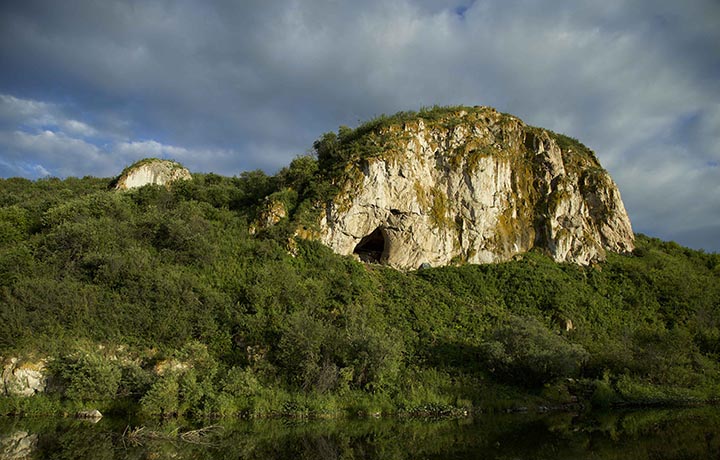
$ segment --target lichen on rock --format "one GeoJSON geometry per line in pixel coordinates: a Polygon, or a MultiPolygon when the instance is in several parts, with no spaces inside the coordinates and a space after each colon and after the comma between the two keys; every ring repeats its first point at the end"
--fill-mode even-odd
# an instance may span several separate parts
{"type": "Polygon", "coordinates": [[[617,187],[589,149],[573,139],[545,130],[528,126],[518,119],[487,107],[461,108],[426,120],[420,113],[416,118],[380,126],[367,133],[373,139],[364,142],[373,146],[371,154],[351,156],[343,167],[345,179],[338,182],[339,192],[319,210],[319,239],[339,254],[356,254],[361,260],[384,263],[400,269],[416,269],[423,263],[440,266],[458,262],[485,263],[505,261],[532,249],[543,250],[557,261],[585,264],[604,259],[607,251],[626,252],[634,248],[634,235],[617,187]]]}
{"type": "Polygon", "coordinates": [[[45,359],[31,361],[13,357],[3,361],[2,372],[2,377],[0,381],[0,395],[13,396],[31,396],[35,394],[44,392],[47,386],[48,379],[45,359]]]}

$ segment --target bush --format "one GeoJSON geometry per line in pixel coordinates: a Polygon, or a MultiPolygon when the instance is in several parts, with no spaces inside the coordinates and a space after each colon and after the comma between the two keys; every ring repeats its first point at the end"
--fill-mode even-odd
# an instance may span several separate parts
{"type": "Polygon", "coordinates": [[[60,378],[65,397],[75,401],[93,401],[111,399],[116,395],[121,377],[121,370],[117,363],[96,352],[79,351],[61,357],[54,365],[57,374],[60,378]]]}
{"type": "Polygon", "coordinates": [[[350,383],[355,388],[371,391],[377,391],[392,385],[396,378],[401,364],[403,347],[396,334],[391,334],[386,325],[379,322],[371,324],[369,318],[355,309],[351,309],[346,314],[346,323],[343,328],[335,326],[304,311],[294,313],[288,320],[287,325],[279,344],[280,365],[289,372],[290,380],[306,390],[312,390],[322,393],[332,390],[347,390],[350,383]]]}
{"type": "Polygon", "coordinates": [[[26,210],[16,205],[8,207],[0,207],[0,246],[14,244],[20,242],[25,238],[29,228],[28,214],[26,210]]]}
{"type": "Polygon", "coordinates": [[[291,381],[299,385],[304,389],[312,389],[323,392],[334,388],[337,382],[337,375],[336,354],[333,348],[337,347],[340,339],[335,328],[305,311],[301,311],[289,316],[286,327],[279,344],[279,354],[280,362],[287,371],[291,381]]]}
{"type": "Polygon", "coordinates": [[[610,380],[609,374],[605,373],[602,380],[595,380],[592,385],[593,392],[591,398],[592,405],[596,407],[608,407],[614,404],[621,402],[621,399],[613,387],[610,380]]]}
{"type": "Polygon", "coordinates": [[[121,367],[121,376],[119,386],[117,392],[117,396],[130,398],[137,401],[149,390],[153,383],[154,377],[152,373],[143,369],[138,364],[130,363],[121,367]]]}
{"type": "Polygon", "coordinates": [[[353,369],[353,384],[358,388],[374,392],[392,386],[396,381],[402,361],[403,345],[398,333],[391,330],[381,323],[370,323],[369,319],[356,314],[350,316],[346,331],[347,344],[343,348],[346,353],[346,364],[353,369]]]}
{"type": "Polygon", "coordinates": [[[524,385],[528,387],[537,387],[562,377],[572,377],[577,376],[589,355],[581,345],[572,344],[563,337],[552,332],[539,321],[530,317],[523,318],[512,316],[492,332],[491,338],[480,346],[486,365],[490,372],[507,381],[524,385]]]}
{"type": "Polygon", "coordinates": [[[166,417],[178,414],[179,404],[179,388],[178,375],[171,373],[160,378],[154,383],[150,389],[142,398],[140,402],[142,414],[147,416],[162,417],[166,417]]]}

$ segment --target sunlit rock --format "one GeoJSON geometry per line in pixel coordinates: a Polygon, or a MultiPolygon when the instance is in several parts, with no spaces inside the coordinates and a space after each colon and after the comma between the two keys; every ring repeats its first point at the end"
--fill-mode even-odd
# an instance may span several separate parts
{"type": "Polygon", "coordinates": [[[165,186],[179,180],[188,180],[192,179],[190,172],[179,163],[170,160],[152,159],[145,159],[135,163],[123,171],[116,181],[115,186],[115,190],[126,190],[141,187],[145,185],[160,185],[165,186]]]}
{"type": "Polygon", "coordinates": [[[3,395],[14,396],[30,396],[45,391],[47,384],[46,362],[44,360],[32,361],[26,361],[13,357],[4,362],[2,369],[2,385],[1,390],[3,395]]]}
{"type": "Polygon", "coordinates": [[[630,222],[616,185],[589,149],[573,139],[526,125],[517,118],[483,107],[449,113],[429,122],[421,118],[381,128],[372,140],[382,152],[373,156],[355,159],[346,166],[338,195],[321,211],[319,239],[340,255],[356,254],[362,261],[382,263],[401,269],[417,269],[423,264],[441,266],[456,263],[488,263],[505,261],[536,247],[557,261],[584,264],[605,259],[606,251],[627,252],[634,248],[634,237],[630,222]]]}

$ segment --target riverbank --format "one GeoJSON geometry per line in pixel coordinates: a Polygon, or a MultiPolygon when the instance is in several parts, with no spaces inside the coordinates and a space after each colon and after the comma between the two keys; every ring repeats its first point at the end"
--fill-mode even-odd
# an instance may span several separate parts
{"type": "Polygon", "coordinates": [[[119,398],[101,401],[73,401],[63,398],[58,394],[42,394],[29,397],[0,397],[0,416],[17,417],[45,417],[94,418],[88,414],[96,411],[105,416],[129,418],[151,422],[161,420],[186,419],[196,421],[246,419],[352,419],[377,418],[459,419],[488,414],[517,413],[541,414],[546,413],[583,413],[595,410],[633,410],[655,408],[717,407],[718,398],[691,397],[688,389],[684,393],[676,389],[653,388],[651,393],[646,386],[644,393],[620,393],[615,389],[607,388],[600,382],[572,382],[572,386],[563,385],[549,385],[540,392],[520,392],[515,389],[490,384],[484,387],[484,398],[475,400],[425,393],[423,399],[417,394],[400,397],[383,394],[370,394],[362,392],[351,392],[341,395],[283,391],[266,392],[240,401],[224,401],[224,406],[212,405],[222,410],[199,410],[189,407],[177,412],[149,413],[143,403],[131,398],[119,398]],[[568,388],[585,391],[571,393],[568,388]]]}

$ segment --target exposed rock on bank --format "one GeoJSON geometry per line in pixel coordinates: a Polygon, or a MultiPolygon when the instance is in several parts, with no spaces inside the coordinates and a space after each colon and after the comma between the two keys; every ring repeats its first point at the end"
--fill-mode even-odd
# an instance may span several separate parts
{"type": "Polygon", "coordinates": [[[46,362],[42,360],[34,362],[22,361],[17,358],[11,358],[3,362],[2,373],[2,379],[0,382],[0,396],[31,396],[45,391],[47,384],[47,379],[46,362]]]}

